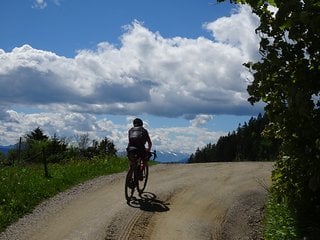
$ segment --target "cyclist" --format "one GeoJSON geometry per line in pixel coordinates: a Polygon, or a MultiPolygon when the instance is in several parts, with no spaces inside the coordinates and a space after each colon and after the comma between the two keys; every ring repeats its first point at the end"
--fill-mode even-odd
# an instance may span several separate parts
{"type": "Polygon", "coordinates": [[[148,159],[152,145],[152,143],[148,132],[143,126],[143,121],[139,118],[137,118],[133,120],[133,126],[128,132],[128,138],[129,142],[128,144],[127,151],[128,157],[132,164],[132,160],[130,159],[131,153],[133,153],[137,152],[141,158],[142,157],[144,159],[148,159]],[[147,149],[145,146],[146,142],[147,144],[147,149]]]}

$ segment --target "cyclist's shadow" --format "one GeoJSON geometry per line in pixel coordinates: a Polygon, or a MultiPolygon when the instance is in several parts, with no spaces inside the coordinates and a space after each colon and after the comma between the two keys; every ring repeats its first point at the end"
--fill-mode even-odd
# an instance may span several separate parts
{"type": "Polygon", "coordinates": [[[128,201],[128,205],[135,208],[139,208],[144,211],[153,212],[165,212],[170,210],[168,206],[170,204],[157,199],[157,197],[154,193],[148,192],[144,192],[138,196],[141,198],[136,198],[134,197],[129,203],[128,201]]]}

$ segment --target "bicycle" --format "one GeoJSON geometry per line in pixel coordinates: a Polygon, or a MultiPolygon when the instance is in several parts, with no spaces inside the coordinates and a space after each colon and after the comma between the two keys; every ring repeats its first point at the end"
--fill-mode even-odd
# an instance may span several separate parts
{"type": "Polygon", "coordinates": [[[151,158],[153,156],[152,160],[155,160],[157,156],[156,151],[150,152],[150,155],[145,158],[142,158],[139,153],[137,149],[131,149],[128,153],[128,157],[130,162],[130,166],[126,176],[125,185],[125,197],[128,203],[133,197],[133,195],[136,188],[140,196],[141,195],[145,189],[147,184],[149,172],[149,169],[148,162],[151,158]]]}

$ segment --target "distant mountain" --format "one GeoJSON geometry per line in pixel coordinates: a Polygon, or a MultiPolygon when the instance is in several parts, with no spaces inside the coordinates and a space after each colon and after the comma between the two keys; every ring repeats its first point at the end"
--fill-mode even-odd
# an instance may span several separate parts
{"type": "MultiPolygon", "coordinates": [[[[188,160],[190,156],[190,154],[186,153],[181,153],[166,151],[157,151],[157,156],[156,161],[160,163],[186,163],[188,160]]],[[[118,155],[121,156],[126,156],[126,152],[118,152],[118,155]]]]}
{"type": "Polygon", "coordinates": [[[169,152],[171,151],[166,152],[162,151],[157,151],[157,157],[156,161],[163,163],[186,163],[188,160],[190,156],[190,154],[185,153],[169,152]]]}
{"type": "Polygon", "coordinates": [[[5,153],[3,154],[7,154],[9,150],[13,149],[14,147],[14,145],[11,145],[7,146],[0,146],[0,152],[5,153]]]}

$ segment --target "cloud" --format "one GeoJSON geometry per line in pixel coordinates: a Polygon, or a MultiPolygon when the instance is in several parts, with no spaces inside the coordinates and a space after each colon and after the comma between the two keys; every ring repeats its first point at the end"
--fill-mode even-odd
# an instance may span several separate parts
{"type": "Polygon", "coordinates": [[[197,127],[205,124],[214,118],[213,117],[212,115],[199,114],[201,115],[197,115],[192,121],[191,119],[191,123],[193,127],[197,127]]]}
{"type": "Polygon", "coordinates": [[[88,133],[92,139],[101,139],[106,136],[111,137],[119,143],[119,139],[122,139],[122,135],[115,134],[114,130],[117,129],[117,132],[124,131],[125,127],[116,125],[106,119],[97,119],[93,114],[87,114],[64,112],[53,112],[27,113],[22,113],[12,110],[6,110],[6,122],[1,122],[0,127],[3,131],[0,134],[0,142],[4,142],[4,138],[6,143],[14,143],[18,137],[22,136],[29,131],[31,131],[40,126],[50,137],[56,134],[60,137],[71,137],[76,135],[88,133]]]}
{"type": "MultiPolygon", "coordinates": [[[[7,145],[17,143],[19,138],[31,131],[40,126],[46,135],[51,136],[57,135],[60,138],[66,138],[69,144],[76,140],[76,136],[83,134],[88,134],[91,140],[102,140],[105,136],[112,140],[119,151],[124,151],[127,145],[127,133],[132,124],[133,117],[127,117],[128,125],[122,125],[116,124],[107,118],[99,119],[94,115],[90,114],[72,113],[57,113],[53,112],[47,113],[35,113],[29,114],[21,113],[11,110],[6,110],[6,122],[0,122],[0,141],[1,145],[7,145]]],[[[207,129],[196,126],[160,128],[152,128],[146,121],[144,125],[149,131],[155,149],[157,150],[190,153],[194,152],[197,147],[203,147],[209,142],[215,142],[225,132],[212,132],[207,129]]]]}
{"type": "Polygon", "coordinates": [[[9,52],[0,51],[0,89],[7,89],[6,93],[0,96],[0,100],[9,105],[15,104],[26,105],[49,105],[59,104],[72,111],[92,113],[131,114],[143,113],[173,117],[202,114],[251,114],[253,109],[246,100],[248,96],[246,90],[249,74],[242,64],[250,60],[257,51],[258,39],[253,35],[257,17],[252,16],[247,7],[240,7],[239,11],[228,18],[222,18],[204,25],[213,32],[214,40],[201,37],[194,39],[177,37],[173,38],[164,38],[158,33],[152,32],[136,21],[126,27],[126,31],[121,37],[122,46],[118,48],[106,42],[100,43],[95,50],[79,50],[75,58],[67,58],[51,52],[35,49],[28,45],[16,48],[9,52]],[[252,34],[239,34],[247,31],[252,34]]]}
{"type": "MultiPolygon", "coordinates": [[[[192,121],[190,127],[152,129],[154,139],[162,149],[173,148],[187,151],[215,140],[222,133],[211,132],[202,127],[214,114],[250,115],[262,109],[250,106],[247,100],[248,95],[246,89],[251,76],[243,66],[243,63],[257,58],[258,40],[253,31],[257,26],[257,17],[252,15],[248,7],[242,6],[229,17],[221,18],[203,26],[212,33],[213,38],[198,37],[194,39],[181,37],[165,38],[159,33],[151,31],[138,21],[134,21],[124,28],[124,34],[120,37],[121,43],[118,47],[103,41],[94,49],[80,49],[74,58],[60,56],[52,52],[36,49],[29,45],[14,48],[10,53],[0,49],[0,87],[2,91],[0,97],[0,143],[12,143],[20,135],[39,126],[52,135],[56,133],[60,136],[69,136],[87,132],[94,138],[109,136],[120,146],[126,145],[128,126],[119,126],[107,119],[100,120],[97,116],[106,114],[132,116],[144,114],[166,117],[181,117],[192,121]],[[23,113],[12,109],[29,109],[37,109],[36,113],[23,113]]],[[[46,8],[47,2],[39,0],[33,3],[39,8],[46,8]]]]}
{"type": "MultiPolygon", "coordinates": [[[[41,10],[46,8],[48,4],[46,3],[49,1],[43,0],[33,0],[32,8],[39,9],[41,10]]],[[[60,6],[61,2],[61,0],[51,0],[56,6],[60,6]]]]}
{"type": "Polygon", "coordinates": [[[47,4],[45,0],[34,0],[32,7],[35,8],[39,9],[43,9],[46,8],[47,4]]]}
{"type": "Polygon", "coordinates": [[[234,46],[240,50],[242,55],[252,60],[257,60],[258,56],[259,42],[259,38],[257,34],[255,34],[255,30],[259,25],[259,16],[251,14],[251,8],[247,5],[243,5],[235,11],[230,17],[222,17],[213,22],[203,24],[204,28],[211,32],[216,41],[226,44],[229,46],[234,46]]]}
{"type": "Polygon", "coordinates": [[[53,3],[58,6],[60,6],[61,2],[61,0],[53,0],[53,3]]]}
{"type": "Polygon", "coordinates": [[[187,127],[179,127],[163,128],[151,129],[149,132],[154,146],[160,146],[159,150],[163,150],[168,151],[190,153],[195,152],[197,147],[203,147],[210,142],[216,142],[221,135],[225,135],[225,132],[213,132],[208,130],[208,129],[191,126],[187,127]]]}

